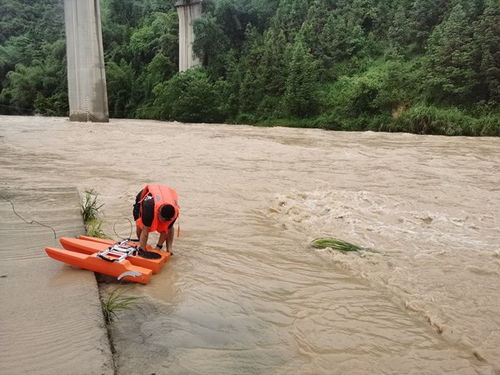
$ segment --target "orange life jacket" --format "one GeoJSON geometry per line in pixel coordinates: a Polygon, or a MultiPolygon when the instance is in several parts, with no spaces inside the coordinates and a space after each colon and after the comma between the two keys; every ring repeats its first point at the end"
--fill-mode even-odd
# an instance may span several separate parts
{"type": "Polygon", "coordinates": [[[154,215],[152,224],[150,228],[150,232],[167,232],[170,224],[175,221],[179,214],[178,196],[176,191],[166,186],[155,184],[149,184],[143,189],[140,201],[140,216],[136,222],[140,229],[143,230],[142,213],[142,201],[150,194],[154,200],[154,215]],[[159,215],[161,207],[167,204],[174,206],[175,213],[172,219],[166,222],[161,222],[159,219],[159,215]]]}

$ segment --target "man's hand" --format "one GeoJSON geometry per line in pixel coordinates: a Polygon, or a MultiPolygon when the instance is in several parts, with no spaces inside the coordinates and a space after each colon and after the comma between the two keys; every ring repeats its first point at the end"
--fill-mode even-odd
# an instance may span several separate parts
{"type": "Polygon", "coordinates": [[[135,251],[134,251],[133,255],[140,255],[143,250],[140,245],[139,245],[135,247],[135,251]]]}

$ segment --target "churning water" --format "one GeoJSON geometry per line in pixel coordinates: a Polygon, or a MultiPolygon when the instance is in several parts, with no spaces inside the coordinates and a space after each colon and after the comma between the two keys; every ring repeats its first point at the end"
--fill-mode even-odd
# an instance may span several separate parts
{"type": "MultiPolygon", "coordinates": [[[[106,233],[127,237],[130,233],[131,207],[136,193],[147,183],[162,183],[178,190],[181,205],[180,236],[174,240],[174,258],[148,286],[130,285],[129,293],[143,296],[138,309],[122,312],[113,329],[119,373],[224,374],[500,374],[500,138],[445,137],[363,132],[328,132],[320,130],[175,123],[134,120],[115,120],[108,124],[82,124],[54,118],[0,117],[0,170],[8,185],[59,186],[75,185],[82,191],[92,188],[101,194],[106,233]],[[319,236],[333,236],[377,251],[343,254],[310,248],[309,242],[319,236]]],[[[105,284],[104,289],[115,288],[117,284],[105,284]]]]}

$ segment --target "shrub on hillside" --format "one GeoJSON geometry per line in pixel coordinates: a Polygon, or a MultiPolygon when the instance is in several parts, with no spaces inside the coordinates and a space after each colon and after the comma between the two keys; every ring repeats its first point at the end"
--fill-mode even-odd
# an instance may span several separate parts
{"type": "Polygon", "coordinates": [[[486,136],[500,136],[500,114],[488,115],[480,118],[476,120],[474,125],[475,135],[486,136]]]}
{"type": "Polygon", "coordinates": [[[168,81],[155,86],[154,91],[155,98],[153,106],[159,119],[174,120],[185,122],[219,122],[224,120],[226,110],[224,98],[225,86],[223,81],[212,82],[209,78],[204,69],[192,69],[178,74],[168,81]]]}
{"type": "Polygon", "coordinates": [[[446,109],[438,108],[433,106],[421,105],[417,105],[402,113],[395,121],[391,130],[394,131],[401,131],[420,134],[426,134],[447,135],[451,136],[456,135],[473,135],[473,124],[475,120],[471,117],[466,115],[456,108],[446,109]]]}

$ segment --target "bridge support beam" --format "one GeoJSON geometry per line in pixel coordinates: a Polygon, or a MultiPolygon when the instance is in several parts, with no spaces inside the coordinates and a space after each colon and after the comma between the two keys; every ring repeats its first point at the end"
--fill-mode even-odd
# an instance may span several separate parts
{"type": "Polygon", "coordinates": [[[178,0],[175,4],[179,19],[179,71],[184,71],[200,65],[200,59],[194,54],[192,45],[195,37],[193,27],[193,22],[202,15],[202,0],[178,0]]]}
{"type": "Polygon", "coordinates": [[[64,0],[65,25],[67,50],[67,62],[68,92],[70,112],[69,117],[71,121],[82,121],[105,122],[109,121],[103,48],[99,0],[64,0]]]}

